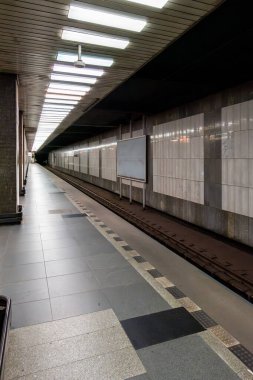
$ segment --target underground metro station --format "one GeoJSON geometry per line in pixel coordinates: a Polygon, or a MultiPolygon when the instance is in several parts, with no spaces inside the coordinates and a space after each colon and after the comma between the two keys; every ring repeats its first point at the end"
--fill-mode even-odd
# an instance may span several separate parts
{"type": "Polygon", "coordinates": [[[253,0],[0,0],[0,380],[253,380],[253,51],[253,0]]]}

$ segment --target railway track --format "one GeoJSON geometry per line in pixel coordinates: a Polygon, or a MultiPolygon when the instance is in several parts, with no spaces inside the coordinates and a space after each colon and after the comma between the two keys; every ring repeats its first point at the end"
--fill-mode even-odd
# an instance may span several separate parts
{"type": "MultiPolygon", "coordinates": [[[[182,230],[182,226],[179,222],[175,233],[175,227],[168,231],[168,225],[162,221],[160,216],[160,223],[151,223],[150,219],[152,220],[150,213],[154,214],[155,210],[149,208],[143,212],[140,205],[137,204],[135,208],[129,205],[127,201],[122,200],[120,201],[118,195],[96,186],[58,170],[47,167],[47,169],[79,190],[94,199],[98,202],[140,229],[150,236],[217,279],[243,296],[253,303],[253,256],[242,249],[231,247],[227,244],[220,243],[219,246],[224,245],[220,254],[214,252],[215,239],[207,235],[208,242],[207,247],[187,239],[180,234],[180,227],[182,230]],[[213,248],[210,244],[213,240],[213,248]]],[[[203,243],[203,234],[200,239],[203,243]]],[[[189,237],[193,231],[189,231],[189,237]]],[[[166,222],[166,215],[163,217],[166,222]]]]}

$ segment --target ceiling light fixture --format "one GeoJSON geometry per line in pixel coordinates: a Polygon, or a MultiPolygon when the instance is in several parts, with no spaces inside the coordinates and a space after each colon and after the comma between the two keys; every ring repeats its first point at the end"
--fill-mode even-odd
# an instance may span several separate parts
{"type": "Polygon", "coordinates": [[[64,100],[75,101],[79,101],[81,100],[81,96],[68,95],[54,94],[47,93],[45,97],[45,99],[59,100],[63,100],[64,102],[64,100]]]}
{"type": "Polygon", "coordinates": [[[124,49],[128,46],[129,42],[129,40],[125,38],[120,38],[103,34],[87,31],[75,31],[67,29],[64,28],[62,32],[62,38],[63,40],[72,41],[89,44],[102,46],[114,48],[124,49]]]}
{"type": "Polygon", "coordinates": [[[69,74],[84,75],[99,77],[101,77],[104,73],[105,72],[101,69],[83,68],[79,68],[67,65],[55,64],[54,64],[53,68],[53,72],[65,73],[69,74]]]}
{"type": "Polygon", "coordinates": [[[51,82],[49,86],[50,89],[55,89],[70,90],[79,91],[88,92],[91,88],[90,86],[76,85],[69,84],[60,82],[51,82]]]}
{"type": "Polygon", "coordinates": [[[164,7],[168,1],[169,0],[125,0],[133,3],[137,3],[142,5],[146,5],[152,7],[158,8],[160,9],[164,7]]]}
{"type": "Polygon", "coordinates": [[[78,104],[78,101],[73,100],[69,100],[55,99],[50,99],[46,98],[44,102],[44,104],[50,103],[51,104],[61,104],[70,105],[74,105],[78,104]]]}
{"type": "Polygon", "coordinates": [[[48,88],[47,93],[47,94],[62,95],[68,95],[81,96],[81,97],[85,95],[86,93],[86,91],[67,90],[61,89],[52,88],[48,88]]]}
{"type": "MultiPolygon", "coordinates": [[[[101,66],[104,67],[111,67],[114,62],[113,59],[94,56],[83,54],[82,54],[81,58],[83,62],[87,65],[101,66]]],[[[60,52],[57,55],[57,61],[73,63],[77,61],[77,54],[72,53],[60,52]]]]}
{"type": "Polygon", "coordinates": [[[69,75],[57,74],[51,74],[51,80],[54,81],[70,82],[84,84],[82,83],[91,84],[95,84],[97,80],[96,78],[90,77],[85,77],[69,75]]]}
{"type": "Polygon", "coordinates": [[[121,12],[112,11],[105,8],[89,5],[91,4],[82,4],[74,2],[70,6],[68,18],[86,22],[101,25],[132,31],[137,32],[141,32],[147,23],[146,19],[142,17],[133,16],[129,14],[121,12]]]}

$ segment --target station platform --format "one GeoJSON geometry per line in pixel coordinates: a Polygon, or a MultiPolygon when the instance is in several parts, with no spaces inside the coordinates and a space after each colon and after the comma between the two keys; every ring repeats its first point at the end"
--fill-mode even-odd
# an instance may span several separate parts
{"type": "Polygon", "coordinates": [[[65,379],[114,380],[118,379],[148,380],[253,379],[253,339],[252,334],[253,306],[244,299],[116,215],[39,165],[34,164],[30,166],[26,195],[23,199],[24,218],[21,225],[0,226],[0,293],[12,298],[12,329],[9,335],[9,348],[6,363],[5,380],[32,379],[65,379]]]}

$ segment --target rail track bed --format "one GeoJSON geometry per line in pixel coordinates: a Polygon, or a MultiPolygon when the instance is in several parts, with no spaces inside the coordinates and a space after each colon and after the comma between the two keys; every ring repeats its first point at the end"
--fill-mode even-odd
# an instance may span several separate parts
{"type": "Polygon", "coordinates": [[[147,206],[144,211],[141,204],[134,202],[130,205],[128,199],[119,199],[119,195],[96,186],[58,170],[47,167],[47,169],[70,184],[120,216],[143,231],[147,234],[217,279],[246,298],[253,304],[253,250],[248,247],[182,221],[147,206]]]}

